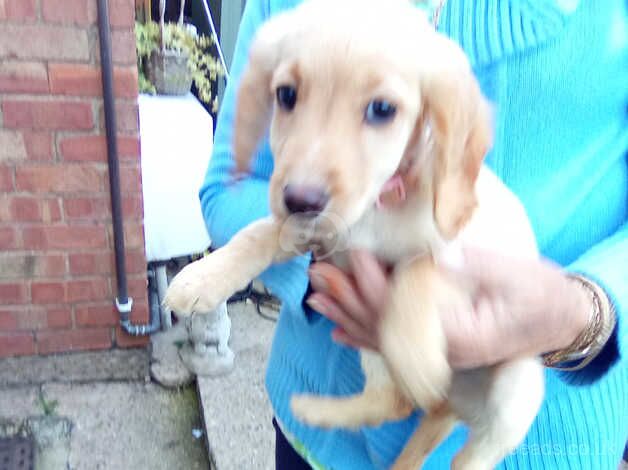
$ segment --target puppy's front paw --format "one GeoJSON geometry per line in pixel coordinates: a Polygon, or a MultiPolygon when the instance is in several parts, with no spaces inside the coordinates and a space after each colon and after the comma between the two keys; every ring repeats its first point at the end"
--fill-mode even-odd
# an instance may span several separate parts
{"type": "Polygon", "coordinates": [[[232,294],[225,286],[225,281],[212,273],[211,265],[206,258],[188,265],[180,271],[170,283],[163,301],[164,305],[180,316],[188,316],[194,313],[204,313],[213,311],[232,294]]]}

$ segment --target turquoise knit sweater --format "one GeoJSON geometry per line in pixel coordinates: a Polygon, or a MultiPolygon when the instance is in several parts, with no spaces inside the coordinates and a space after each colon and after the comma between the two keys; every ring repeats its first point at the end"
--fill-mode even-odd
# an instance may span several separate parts
{"type": "MultiPolygon", "coordinates": [[[[605,287],[618,311],[619,324],[602,358],[579,374],[559,374],[548,370],[546,400],[524,443],[503,462],[501,469],[616,469],[628,434],[628,369],[627,350],[628,280],[628,134],[627,117],[628,89],[627,16],[625,0],[448,0],[442,13],[439,29],[459,43],[467,53],[485,94],[496,105],[495,144],[488,163],[524,203],[529,212],[542,254],[570,270],[583,273],[605,287]]],[[[361,391],[363,380],[356,351],[333,344],[330,335],[333,324],[315,312],[304,311],[302,300],[307,288],[306,257],[269,268],[261,278],[283,302],[268,365],[266,386],[274,411],[288,431],[304,444],[315,459],[329,468],[363,470],[385,468],[393,461],[421,417],[418,413],[406,420],[353,432],[342,430],[324,431],[303,426],[292,417],[288,406],[290,395],[299,392],[340,395],[361,391]]],[[[200,194],[205,219],[214,244],[223,245],[242,227],[268,213],[268,180],[274,166],[267,142],[261,144],[250,179],[227,185],[233,165],[231,147],[235,94],[252,36],[261,23],[270,16],[297,4],[299,0],[249,0],[243,17],[232,68],[232,74],[218,119],[213,156],[200,194]]],[[[467,430],[460,425],[429,459],[426,469],[447,469],[452,457],[464,442],[467,430]]]]}

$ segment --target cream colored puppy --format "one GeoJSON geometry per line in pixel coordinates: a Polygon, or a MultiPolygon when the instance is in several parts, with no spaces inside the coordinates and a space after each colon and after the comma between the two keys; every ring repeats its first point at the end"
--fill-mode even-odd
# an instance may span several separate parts
{"type": "MultiPolygon", "coordinates": [[[[394,467],[398,469],[417,468],[460,419],[471,428],[470,439],[454,461],[454,468],[489,469],[522,441],[538,410],[543,396],[543,370],[535,358],[521,358],[491,367],[465,372],[452,372],[446,359],[447,346],[438,312],[448,308],[471,309],[475,286],[446,276],[437,267],[438,259],[461,239],[515,255],[537,257],[535,241],[522,205],[481,163],[490,145],[490,110],[482,95],[463,52],[450,40],[435,32],[420,11],[403,0],[311,0],[289,12],[276,16],[261,28],[251,47],[250,62],[240,82],[233,151],[240,170],[246,170],[254,150],[270,124],[270,142],[276,164],[270,183],[271,216],[247,226],[226,246],[185,268],[172,282],[165,302],[180,315],[211,310],[273,263],[294,255],[293,247],[329,253],[329,230],[343,238],[345,247],[367,249],[395,267],[390,298],[380,329],[380,353],[360,351],[367,384],[361,394],[350,397],[295,396],[291,405],[295,415],[309,424],[327,427],[373,425],[407,416],[417,406],[428,412],[394,467]],[[393,185],[403,201],[389,208],[377,205],[382,188],[393,185]]],[[[332,253],[331,261],[346,268],[346,251],[332,253]]]]}

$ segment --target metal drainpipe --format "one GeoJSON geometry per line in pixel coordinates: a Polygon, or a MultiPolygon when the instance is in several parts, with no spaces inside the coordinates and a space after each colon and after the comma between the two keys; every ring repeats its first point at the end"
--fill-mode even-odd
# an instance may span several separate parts
{"type": "Polygon", "coordinates": [[[117,287],[117,295],[115,302],[117,309],[120,314],[120,325],[128,334],[136,336],[147,335],[159,330],[160,326],[159,314],[155,315],[152,307],[150,314],[150,324],[138,325],[133,325],[130,320],[130,316],[132,309],[133,299],[128,296],[125,266],[125,256],[124,237],[117,144],[117,132],[113,85],[113,74],[111,44],[111,35],[107,0],[98,0],[98,21],[104,108],[111,205],[112,209],[112,217],[117,287]]]}

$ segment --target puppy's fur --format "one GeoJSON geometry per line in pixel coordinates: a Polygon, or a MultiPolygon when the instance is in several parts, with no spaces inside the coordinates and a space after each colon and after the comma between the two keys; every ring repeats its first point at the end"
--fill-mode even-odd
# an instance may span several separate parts
{"type": "MultiPolygon", "coordinates": [[[[180,315],[211,310],[271,264],[294,255],[286,247],[286,221],[297,229],[308,221],[288,216],[283,190],[288,184],[323,187],[331,197],[319,220],[332,215],[347,224],[341,230],[348,246],[367,249],[395,267],[390,298],[380,327],[381,353],[360,351],[367,384],[362,394],[341,398],[306,396],[293,397],[293,414],[311,425],[355,427],[406,417],[416,406],[426,410],[427,415],[394,466],[398,469],[417,468],[460,419],[471,427],[470,439],[454,461],[453,468],[491,469],[523,439],[543,399],[542,368],[535,358],[521,358],[494,366],[466,372],[452,372],[446,359],[447,346],[438,312],[448,308],[471,309],[475,286],[445,276],[435,263],[447,248],[462,240],[523,256],[537,257],[534,238],[521,203],[481,164],[491,142],[489,108],[458,45],[435,32],[421,12],[403,0],[310,0],[290,12],[276,16],[260,29],[251,47],[250,61],[239,86],[234,148],[238,169],[244,171],[270,120],[270,142],[276,164],[270,184],[271,216],[246,227],[224,247],[185,268],[172,282],[165,302],[180,315]],[[403,178],[409,195],[402,205],[379,210],[374,205],[385,182],[397,173],[403,178]],[[365,120],[365,111],[372,100],[386,100],[396,107],[395,117],[375,125],[365,120]],[[277,87],[289,85],[298,91],[294,110],[284,110],[274,102],[277,87]]],[[[291,245],[325,246],[324,233],[314,232],[308,241],[292,240],[291,245]]],[[[346,252],[332,253],[332,261],[346,269],[346,252]]]]}

